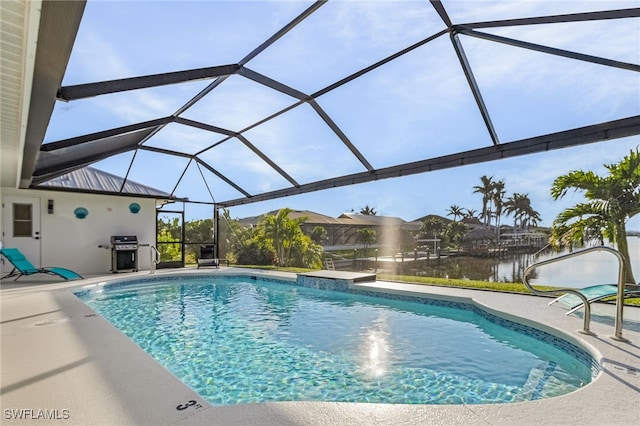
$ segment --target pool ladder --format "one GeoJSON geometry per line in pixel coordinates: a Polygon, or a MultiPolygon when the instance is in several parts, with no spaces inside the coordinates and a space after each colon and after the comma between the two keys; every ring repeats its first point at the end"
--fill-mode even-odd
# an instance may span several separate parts
{"type": "Polygon", "coordinates": [[[577,296],[583,301],[584,309],[584,320],[582,333],[591,335],[595,334],[590,331],[591,307],[587,297],[575,289],[571,288],[565,288],[550,290],[543,290],[535,289],[529,282],[529,276],[535,268],[545,265],[562,261],[571,258],[577,257],[595,251],[604,251],[615,255],[618,260],[618,289],[616,303],[615,334],[611,338],[615,340],[624,341],[628,341],[622,335],[625,281],[624,278],[624,265],[622,256],[617,250],[604,246],[595,246],[535,263],[526,268],[523,278],[523,282],[530,291],[535,294],[547,294],[559,296],[562,294],[569,293],[577,296]]]}
{"type": "Polygon", "coordinates": [[[160,253],[159,252],[155,247],[156,246],[150,246],[151,261],[150,262],[150,274],[155,274],[155,270],[158,262],[159,262],[160,253]]]}

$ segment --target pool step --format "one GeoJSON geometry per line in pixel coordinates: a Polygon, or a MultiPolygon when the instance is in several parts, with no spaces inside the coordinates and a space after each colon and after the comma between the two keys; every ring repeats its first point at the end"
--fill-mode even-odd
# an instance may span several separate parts
{"type": "Polygon", "coordinates": [[[557,365],[554,361],[550,361],[541,364],[531,369],[527,380],[522,388],[521,394],[522,400],[532,400],[539,399],[543,393],[544,388],[552,377],[557,365]]]}

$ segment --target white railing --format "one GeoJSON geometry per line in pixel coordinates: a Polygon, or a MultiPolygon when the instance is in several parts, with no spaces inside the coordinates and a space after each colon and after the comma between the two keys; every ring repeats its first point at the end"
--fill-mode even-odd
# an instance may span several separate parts
{"type": "Polygon", "coordinates": [[[158,250],[154,246],[150,246],[150,253],[151,257],[150,268],[150,274],[154,274],[155,272],[156,266],[159,261],[160,254],[158,250]]]}

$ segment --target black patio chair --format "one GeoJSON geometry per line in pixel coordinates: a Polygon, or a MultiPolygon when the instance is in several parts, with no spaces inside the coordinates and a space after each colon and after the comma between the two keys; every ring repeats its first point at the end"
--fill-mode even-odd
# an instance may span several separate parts
{"type": "Polygon", "coordinates": [[[203,267],[212,267],[219,268],[219,259],[215,258],[215,245],[200,245],[200,253],[197,262],[198,268],[203,267]]]}

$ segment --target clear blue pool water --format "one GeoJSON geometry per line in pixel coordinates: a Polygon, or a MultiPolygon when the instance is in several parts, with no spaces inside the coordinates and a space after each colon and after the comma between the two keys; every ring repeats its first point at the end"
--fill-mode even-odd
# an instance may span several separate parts
{"type": "Polygon", "coordinates": [[[77,295],[212,405],[223,405],[275,401],[332,401],[422,404],[482,404],[532,400],[562,395],[574,391],[590,382],[594,374],[590,357],[580,349],[545,333],[492,316],[468,305],[448,302],[418,303],[308,288],[268,279],[218,276],[173,279],[106,286],[83,291],[77,295]]]}

